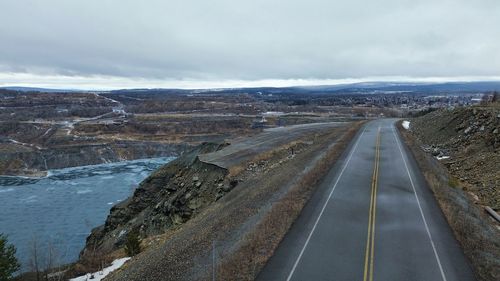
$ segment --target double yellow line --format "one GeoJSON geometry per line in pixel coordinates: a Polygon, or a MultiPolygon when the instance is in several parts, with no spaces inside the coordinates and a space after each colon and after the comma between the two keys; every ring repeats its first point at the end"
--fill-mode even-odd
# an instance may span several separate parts
{"type": "Polygon", "coordinates": [[[377,192],[378,180],[380,153],[380,127],[379,127],[377,135],[376,145],[375,150],[375,162],[373,174],[372,178],[371,193],[370,206],[369,215],[368,230],[366,248],[365,254],[364,275],[363,281],[373,281],[374,255],[375,230],[376,208],[376,198],[377,192]]]}

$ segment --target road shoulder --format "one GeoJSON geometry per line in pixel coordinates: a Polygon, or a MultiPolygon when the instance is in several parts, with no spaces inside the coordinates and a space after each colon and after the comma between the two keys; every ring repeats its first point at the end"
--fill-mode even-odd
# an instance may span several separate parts
{"type": "Polygon", "coordinates": [[[460,243],[475,272],[481,280],[490,281],[498,280],[500,276],[500,249],[499,230],[494,227],[488,220],[486,216],[473,202],[464,191],[458,188],[449,186],[450,178],[449,174],[445,168],[428,154],[421,149],[422,144],[417,140],[398,122],[397,127],[402,140],[406,143],[405,148],[409,150],[429,186],[456,238],[460,243]]]}

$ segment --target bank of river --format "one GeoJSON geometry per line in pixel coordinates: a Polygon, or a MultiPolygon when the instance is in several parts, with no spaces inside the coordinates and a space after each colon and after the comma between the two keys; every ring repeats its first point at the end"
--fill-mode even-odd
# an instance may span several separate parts
{"type": "Polygon", "coordinates": [[[68,263],[76,260],[80,251],[85,244],[85,240],[91,229],[104,223],[110,209],[113,205],[130,196],[139,183],[151,173],[162,165],[174,159],[170,157],[137,160],[106,164],[69,168],[50,171],[47,177],[37,179],[18,177],[6,177],[0,176],[0,232],[9,235],[9,241],[18,248],[17,255],[22,264],[23,271],[29,269],[29,264],[33,242],[37,242],[41,255],[48,253],[46,249],[48,245],[55,250],[55,256],[58,263],[68,263]]]}

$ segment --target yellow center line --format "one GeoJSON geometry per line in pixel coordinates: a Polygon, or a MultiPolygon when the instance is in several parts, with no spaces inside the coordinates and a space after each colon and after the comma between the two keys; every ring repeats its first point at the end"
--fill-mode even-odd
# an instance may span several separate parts
{"type": "Polygon", "coordinates": [[[372,233],[371,254],[370,276],[370,281],[374,280],[373,279],[374,257],[375,233],[376,217],[376,208],[377,202],[376,198],[378,187],[379,164],[380,160],[380,129],[379,127],[378,138],[377,156],[376,163],[377,163],[376,168],[376,173],[374,185],[373,211],[372,226],[372,233]]]}
{"type": "Polygon", "coordinates": [[[375,233],[376,207],[376,198],[378,183],[379,166],[380,152],[380,127],[379,127],[377,135],[376,145],[375,150],[375,160],[371,188],[369,216],[366,247],[365,254],[364,274],[363,281],[373,281],[374,255],[375,233]]]}

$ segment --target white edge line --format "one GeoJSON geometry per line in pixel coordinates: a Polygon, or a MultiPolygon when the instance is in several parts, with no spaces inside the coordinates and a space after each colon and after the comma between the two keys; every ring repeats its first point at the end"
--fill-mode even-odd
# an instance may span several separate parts
{"type": "Polygon", "coordinates": [[[328,204],[337,185],[342,175],[349,163],[368,125],[366,124],[362,132],[359,136],[357,141],[350,154],[346,162],[337,179],[330,192],[328,197],[323,206],[320,213],[317,218],[307,238],[305,243],[292,268],[286,280],[290,281],[298,265],[307,246],[320,220],[322,215],[326,208],[327,204],[328,204]]]}
{"type": "Polygon", "coordinates": [[[443,281],[447,281],[442,267],[441,262],[439,257],[434,243],[425,217],[421,206],[420,201],[415,188],[406,160],[404,157],[399,139],[397,137],[395,131],[394,126],[392,126],[392,130],[402,158],[412,187],[414,192],[414,193],[420,213],[429,239],[436,259],[441,275],[443,281]]]}

